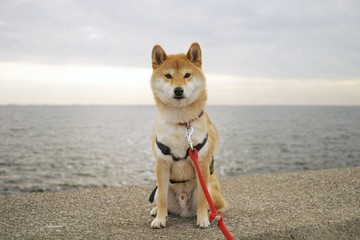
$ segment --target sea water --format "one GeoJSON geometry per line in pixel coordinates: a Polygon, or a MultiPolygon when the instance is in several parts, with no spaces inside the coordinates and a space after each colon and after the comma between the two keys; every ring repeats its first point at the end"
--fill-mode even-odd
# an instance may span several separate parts
{"type": "MultiPolygon", "coordinates": [[[[54,191],[81,188],[115,186],[155,183],[155,161],[151,148],[151,136],[157,113],[156,106],[0,106],[0,195],[21,192],[54,191]]],[[[256,175],[261,174],[355,166],[360,166],[360,107],[271,106],[209,106],[205,109],[209,114],[213,124],[217,127],[220,141],[215,156],[215,168],[220,176],[256,175]]]]}

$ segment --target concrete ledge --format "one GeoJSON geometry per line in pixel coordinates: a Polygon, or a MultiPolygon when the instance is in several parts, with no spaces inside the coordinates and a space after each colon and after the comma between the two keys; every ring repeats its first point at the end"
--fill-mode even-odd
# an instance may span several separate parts
{"type": "MultiPolygon", "coordinates": [[[[241,177],[222,179],[223,192],[230,205],[229,209],[224,212],[225,223],[236,239],[324,239],[328,240],[349,239],[360,239],[360,167],[351,168],[302,172],[250,177],[241,177]]],[[[149,214],[152,205],[147,200],[153,186],[132,186],[128,187],[96,189],[77,191],[12,195],[0,197],[0,239],[223,239],[221,232],[215,225],[208,229],[197,229],[195,218],[182,218],[174,216],[169,216],[167,228],[155,230],[150,228],[150,223],[152,219],[149,214]]]]}

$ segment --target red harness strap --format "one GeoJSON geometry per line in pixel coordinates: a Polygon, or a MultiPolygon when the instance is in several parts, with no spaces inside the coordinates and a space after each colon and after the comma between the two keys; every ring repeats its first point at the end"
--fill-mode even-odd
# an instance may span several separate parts
{"type": "Polygon", "coordinates": [[[198,160],[198,152],[195,147],[193,150],[189,149],[188,154],[192,160],[195,166],[198,177],[203,191],[209,205],[211,211],[209,215],[209,218],[211,222],[213,221],[217,221],[217,224],[220,229],[224,235],[228,240],[233,239],[232,235],[230,233],[227,229],[223,221],[223,218],[221,214],[217,213],[216,209],[213,202],[210,194],[207,188],[206,184],[202,175],[198,160]]]}

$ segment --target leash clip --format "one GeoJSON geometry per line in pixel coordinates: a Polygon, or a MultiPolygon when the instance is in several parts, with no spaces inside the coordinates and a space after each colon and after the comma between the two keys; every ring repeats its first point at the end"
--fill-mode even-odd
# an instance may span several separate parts
{"type": "Polygon", "coordinates": [[[193,127],[190,125],[189,125],[185,127],[185,136],[187,139],[189,145],[192,151],[193,151],[194,147],[193,149],[193,144],[191,138],[192,135],[194,131],[193,127]]]}

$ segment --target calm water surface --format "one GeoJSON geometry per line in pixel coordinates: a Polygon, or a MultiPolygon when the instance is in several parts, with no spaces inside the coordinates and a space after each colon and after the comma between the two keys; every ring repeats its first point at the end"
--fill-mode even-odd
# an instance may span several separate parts
{"type": "MultiPolygon", "coordinates": [[[[0,106],[0,195],[21,192],[51,191],[104,186],[118,186],[134,184],[155,183],[155,161],[151,150],[150,139],[156,116],[156,108],[151,106],[0,106]]],[[[215,166],[220,176],[231,176],[265,174],[267,173],[354,166],[360,166],[360,107],[281,107],[209,106],[207,110],[220,135],[220,144],[215,156],[215,166]]]]}

